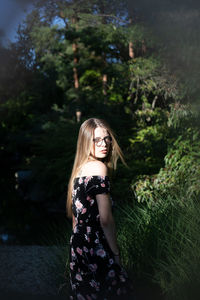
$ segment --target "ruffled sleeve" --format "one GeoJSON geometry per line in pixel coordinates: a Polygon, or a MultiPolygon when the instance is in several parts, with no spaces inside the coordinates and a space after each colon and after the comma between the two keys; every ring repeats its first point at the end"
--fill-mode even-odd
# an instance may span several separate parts
{"type": "Polygon", "coordinates": [[[108,176],[91,176],[91,178],[88,183],[86,189],[86,193],[92,196],[96,196],[98,194],[105,194],[110,193],[110,181],[108,176]]]}

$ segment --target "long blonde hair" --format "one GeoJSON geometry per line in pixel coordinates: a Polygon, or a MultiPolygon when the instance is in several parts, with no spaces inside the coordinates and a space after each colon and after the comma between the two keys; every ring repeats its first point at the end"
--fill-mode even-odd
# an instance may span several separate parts
{"type": "Polygon", "coordinates": [[[104,120],[95,118],[90,118],[82,123],[80,128],[77,142],[77,146],[75,158],[73,167],[71,175],[68,186],[67,202],[66,206],[67,212],[68,217],[72,217],[72,194],[73,182],[79,172],[81,168],[89,159],[91,148],[95,146],[93,142],[94,134],[94,130],[98,127],[105,128],[108,132],[112,139],[112,141],[109,152],[104,161],[110,171],[111,170],[116,169],[117,165],[117,161],[119,156],[123,164],[127,166],[124,159],[123,154],[115,138],[114,133],[108,124],[104,120]]]}

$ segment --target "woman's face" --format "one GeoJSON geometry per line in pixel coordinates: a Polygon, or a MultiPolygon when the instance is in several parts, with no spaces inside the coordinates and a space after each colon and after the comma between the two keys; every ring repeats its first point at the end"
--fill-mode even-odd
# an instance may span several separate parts
{"type": "Polygon", "coordinates": [[[105,128],[99,127],[97,127],[94,131],[94,135],[92,148],[91,151],[92,156],[96,158],[101,159],[105,158],[108,154],[110,149],[110,136],[108,132],[105,128]]]}

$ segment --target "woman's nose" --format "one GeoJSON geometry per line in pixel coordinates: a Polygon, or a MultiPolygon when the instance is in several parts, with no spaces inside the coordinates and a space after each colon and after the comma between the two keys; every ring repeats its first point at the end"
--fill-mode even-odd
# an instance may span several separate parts
{"type": "Polygon", "coordinates": [[[104,139],[102,141],[102,146],[104,144],[106,147],[107,145],[104,139]]]}

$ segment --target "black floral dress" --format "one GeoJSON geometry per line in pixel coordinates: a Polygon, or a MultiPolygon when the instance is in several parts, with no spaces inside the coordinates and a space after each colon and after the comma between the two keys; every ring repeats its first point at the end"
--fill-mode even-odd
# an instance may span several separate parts
{"type": "Polygon", "coordinates": [[[108,193],[110,192],[110,182],[108,176],[85,176],[75,178],[72,194],[72,208],[76,223],[71,235],[70,244],[70,278],[71,294],[70,299],[87,300],[98,299],[105,300],[125,298],[129,299],[125,296],[130,292],[130,285],[128,277],[125,270],[116,263],[115,264],[113,253],[109,246],[101,226],[100,223],[100,217],[96,197],[97,194],[108,193]]]}

